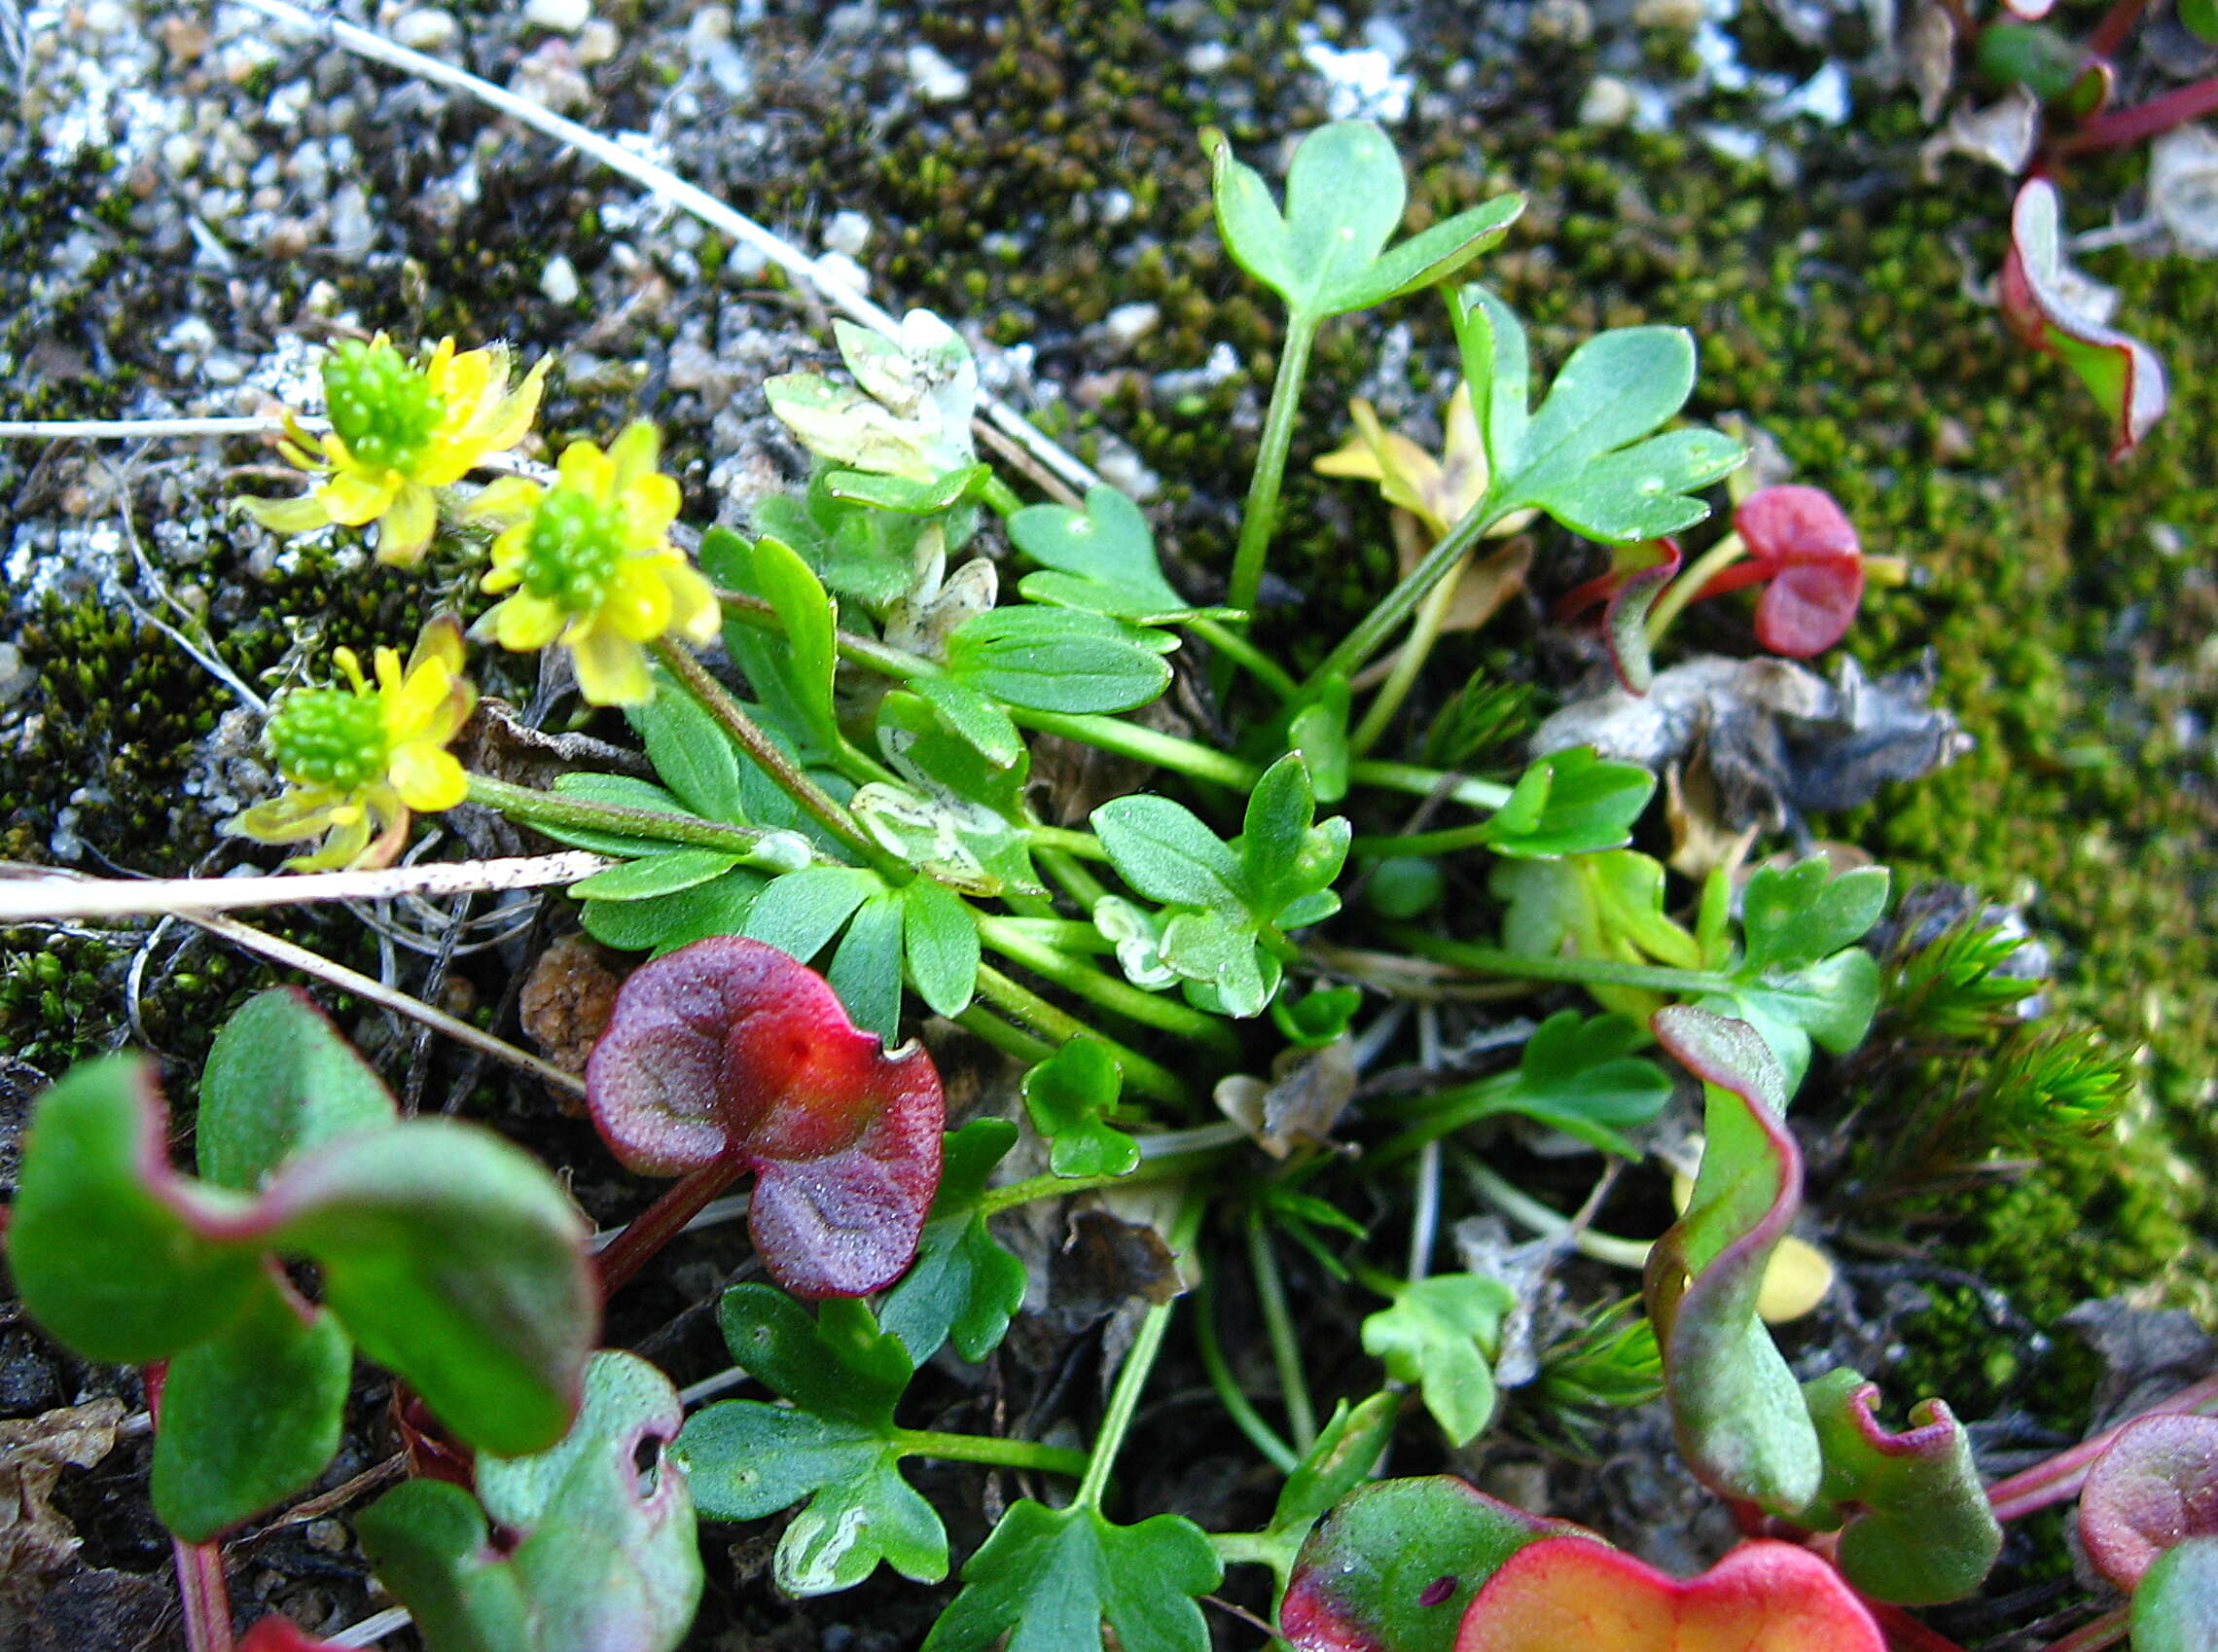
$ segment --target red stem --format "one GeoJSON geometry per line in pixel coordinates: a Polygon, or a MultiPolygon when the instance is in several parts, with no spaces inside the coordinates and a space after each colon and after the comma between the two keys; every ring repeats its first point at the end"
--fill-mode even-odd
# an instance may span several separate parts
{"type": "Polygon", "coordinates": [[[2113,58],[2146,7],[2147,0],[2116,0],[2087,40],[2087,50],[2091,56],[2099,59],[2113,58]]]}
{"type": "MultiPolygon", "coordinates": [[[[173,1536],[173,1558],[178,1580],[187,1642],[191,1652],[235,1652],[232,1616],[221,1548],[218,1543],[191,1543],[173,1536]]],[[[167,1362],[159,1360],[144,1367],[142,1374],[151,1417],[158,1431],[167,1362]]]]}
{"type": "Polygon", "coordinates": [[[1964,1648],[1922,1623],[1901,1607],[1863,1597],[1863,1602],[1885,1636],[1890,1652],[1964,1652],[1964,1648]]]}
{"type": "Polygon", "coordinates": [[[713,1200],[748,1168],[745,1159],[737,1154],[728,1152],[672,1184],[622,1231],[597,1257],[597,1270],[604,1296],[612,1295],[713,1200]]]}
{"type": "Polygon", "coordinates": [[[2096,116],[2048,146],[2050,155],[2058,156],[2128,146],[2218,111],[2218,77],[2210,77],[2148,101],[2096,116]]]}
{"type": "Polygon", "coordinates": [[[2125,1639],[2130,1628],[2130,1607],[2120,1607],[2093,1619],[2063,1638],[2050,1644],[2043,1652],[2098,1652],[2125,1639]]]}
{"type": "Polygon", "coordinates": [[[1991,1510],[1998,1521],[2016,1519],[2069,1498],[2078,1493],[2093,1465],[2126,1427],[2144,1417],[2200,1411],[2218,1399],[2218,1375],[2202,1380],[2139,1412],[2135,1416],[2045,1461],[1987,1488],[1991,1510]]]}
{"type": "Polygon", "coordinates": [[[1751,558],[1736,563],[1712,575],[1695,594],[1692,600],[1699,601],[1724,594],[1768,581],[1780,571],[1778,564],[1761,559],[1751,558]]]}

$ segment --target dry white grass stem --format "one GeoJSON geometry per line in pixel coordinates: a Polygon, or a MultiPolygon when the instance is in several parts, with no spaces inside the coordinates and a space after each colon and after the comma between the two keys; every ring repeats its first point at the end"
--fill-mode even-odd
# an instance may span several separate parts
{"type": "Polygon", "coordinates": [[[574,882],[614,863],[588,851],[566,851],[544,856],[408,866],[378,870],[210,879],[140,880],[95,880],[70,875],[0,878],[0,924],[138,916],[182,916],[273,906],[523,890],[574,882]]]}

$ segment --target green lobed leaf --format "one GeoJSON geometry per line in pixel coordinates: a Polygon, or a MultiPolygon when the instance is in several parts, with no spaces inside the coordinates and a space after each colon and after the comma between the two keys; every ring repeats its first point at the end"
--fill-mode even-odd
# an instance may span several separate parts
{"type": "Polygon", "coordinates": [[[892,1413],[912,1370],[904,1343],[879,1329],[866,1306],[853,1301],[826,1302],[814,1317],[770,1286],[741,1285],[725,1293],[719,1314],[734,1360],[795,1404],[792,1410],[744,1400],[712,1404],[688,1422],[676,1448],[704,1512],[721,1519],[758,1519],[807,1497],[809,1504],[782,1532],[773,1567],[779,1583],[790,1595],[816,1595],[851,1587],[872,1573],[881,1558],[918,1581],[937,1582],[948,1567],[946,1538],[938,1518],[898,1473],[903,1441],[892,1413]]]}
{"type": "Polygon", "coordinates": [[[1192,614],[1194,610],[1163,576],[1147,520],[1137,504],[1118,489],[1098,485],[1088,489],[1084,510],[1046,504],[1023,508],[1006,524],[1013,544],[1048,571],[1025,576],[1020,588],[1026,597],[1135,621],[1162,622],[1192,614]]]}
{"type": "Polygon", "coordinates": [[[1024,605],[992,609],[966,622],[948,637],[947,665],[953,678],[1008,704],[1037,710],[1069,713],[1111,713],[1135,709],[1156,700],[1170,681],[1170,668],[1161,657],[1162,645],[1174,642],[1101,615],[1075,609],[1024,605]]]}
{"type": "Polygon", "coordinates": [[[581,923],[587,933],[601,944],[620,950],[663,952],[704,938],[736,934],[742,931],[757,897],[770,880],[759,873],[740,867],[700,884],[671,894],[626,902],[589,901],[582,911],[581,923]]]}
{"type": "Polygon", "coordinates": [[[1246,909],[1260,921],[1273,921],[1287,905],[1331,886],[1342,865],[1351,829],[1342,817],[1314,827],[1314,802],[1306,765],[1301,754],[1289,752],[1264,772],[1249,795],[1240,838],[1235,842],[1242,874],[1239,885],[1246,909]]]}
{"type": "Polygon", "coordinates": [[[1028,1499],[1013,1504],[962,1570],[963,1589],[932,1627],[921,1652],[1106,1652],[1112,1631],[1119,1652],[1206,1652],[1210,1640],[1196,1598],[1217,1588],[1223,1566],[1204,1532],[1185,1518],[1164,1513],[1129,1526],[1114,1526],[1091,1506],[1052,1510],[1028,1499]]]}
{"type": "Polygon", "coordinates": [[[1891,879],[1885,867],[1861,867],[1834,876],[1824,855],[1813,855],[1787,869],[1761,867],[1750,877],[1743,897],[1744,967],[1751,970],[1793,969],[1826,958],[1865,936],[1884,913],[1891,879]]]}
{"type": "Polygon", "coordinates": [[[2184,1541],[2161,1556],[2144,1575],[2130,1601],[2130,1643],[2134,1652],[2202,1652],[2218,1642],[2218,1537],[2199,1536],[2184,1541]]]}
{"type": "Polygon", "coordinates": [[[545,1450],[569,1428],[598,1315],[598,1294],[585,1258],[586,1224],[575,1206],[536,1159],[487,1130],[454,1121],[418,1117],[373,1134],[339,1139],[293,1161],[268,1190],[265,1245],[279,1252],[308,1256],[319,1265],[324,1300],[367,1354],[407,1380],[440,1419],[475,1449],[505,1454],[545,1450]]]}
{"type": "Polygon", "coordinates": [[[982,1207],[987,1176],[1018,1139],[1017,1126],[1002,1119],[979,1119],[946,1135],[941,1184],[929,1210],[914,1264],[882,1299],[879,1319],[883,1331],[901,1340],[914,1365],[921,1366],[948,1340],[965,1360],[978,1363],[998,1345],[1025,1293],[1023,1263],[990,1236],[982,1207]]]}
{"type": "Polygon", "coordinates": [[[1351,691],[1346,677],[1334,672],[1317,683],[1313,700],[1295,712],[1289,723],[1287,736],[1288,752],[1301,756],[1307,768],[1316,802],[1331,805],[1345,797],[1349,781],[1348,727],[1351,691]]]}
{"type": "Polygon", "coordinates": [[[256,994],[233,1014],[216,1035],[203,1069],[196,1126],[197,1166],[203,1180],[219,1186],[252,1194],[293,1154],[343,1133],[386,1127],[397,1119],[397,1107],[382,1082],[306,993],[296,988],[276,988],[256,994]]]}
{"type": "Polygon", "coordinates": [[[1381,1360],[1395,1380],[1419,1385],[1427,1409],[1455,1447],[1469,1443],[1489,1421],[1497,1399],[1492,1368],[1503,1315],[1517,1304],[1514,1291],[1494,1277],[1465,1273],[1428,1276],[1408,1285],[1390,1306],[1366,1317],[1360,1332],[1365,1351],[1381,1360]]]}
{"type": "Polygon", "coordinates": [[[837,610],[812,570],[792,548],[768,535],[756,541],[753,551],[754,589],[769,602],[783,628],[785,647],[782,658],[797,705],[812,734],[828,748],[838,748],[840,736],[834,705],[834,685],[837,664],[837,610]]]}
{"type": "Polygon", "coordinates": [[[915,695],[930,706],[942,728],[956,736],[992,769],[1008,770],[1027,756],[1020,736],[1005,711],[987,694],[945,676],[917,678],[909,685],[915,695]]]}
{"type": "Polygon", "coordinates": [[[605,902],[632,902],[652,899],[690,889],[725,875],[739,864],[739,857],[724,851],[702,848],[673,848],[663,852],[637,857],[591,875],[570,885],[567,892],[575,899],[605,902]]]}
{"type": "Polygon", "coordinates": [[[1623,846],[1654,793],[1657,777],[1644,767],[1601,759],[1591,747],[1578,747],[1545,756],[1525,771],[1507,804],[1488,821],[1487,846],[1498,854],[1519,858],[1543,858],[1594,852],[1623,846]]]}
{"type": "Polygon", "coordinates": [[[892,692],[880,701],[876,736],[886,761],[910,782],[952,807],[964,803],[999,818],[1004,827],[1025,818],[1023,793],[1029,774],[1029,755],[1010,724],[1016,756],[1005,763],[968,730],[952,726],[956,717],[968,718],[968,710],[950,712],[950,691],[990,707],[992,714],[1007,723],[1006,713],[980,690],[940,677],[928,697],[919,683],[917,693],[892,692]]]}
{"type": "Polygon", "coordinates": [[[1664,1358],[1665,1393],[1682,1452],[1698,1477],[1723,1495],[1753,1501],[1789,1517],[1809,1504],[1821,1490],[1822,1461],[1817,1433],[1799,1384],[1757,1313],[1757,1302],[1771,1255],[1790,1229],[1801,1196],[1800,1151],[1780,1117],[1787,1097],[1785,1075],[1770,1048],[1751,1026],[1698,1008],[1671,1005],[1656,1013],[1652,1028],[1667,1051],[1704,1082],[1705,1146],[1687,1211],[1651,1248],[1644,1290],[1664,1358]]]}
{"type": "Polygon", "coordinates": [[[926,483],[901,477],[837,469],[825,472],[822,479],[824,492],[833,499],[910,516],[938,516],[952,509],[992,476],[989,465],[978,464],[951,470],[926,483]]]}
{"type": "Polygon", "coordinates": [[[1655,1117],[1669,1099],[1671,1083],[1657,1064],[1630,1053],[1645,1041],[1641,1024],[1616,1012],[1589,1019],[1572,1009],[1548,1017],[1526,1041],[1517,1069],[1438,1092],[1395,1112],[1437,1121],[1447,1114],[1458,1131],[1490,1117],[1519,1113],[1605,1151],[1637,1160],[1639,1150],[1621,1132],[1655,1117]]]}
{"type": "MultiPolygon", "coordinates": [[[[774,494],[757,502],[750,521],[757,532],[779,539],[799,553],[832,592],[880,615],[909,593],[915,582],[915,546],[928,526],[952,540],[956,514],[931,521],[833,493],[833,477],[857,478],[866,473],[818,469],[804,495],[774,494]]],[[[745,591],[752,576],[752,556],[746,542],[729,528],[713,527],[704,532],[700,559],[703,571],[723,585],[745,591]]],[[[909,485],[891,478],[873,479],[886,487],[909,485]]],[[[726,628],[752,628],[734,617],[726,628]]]]}
{"type": "Polygon", "coordinates": [[[1262,1014],[1283,979],[1280,960],[1260,947],[1255,922],[1241,914],[1229,915],[1214,909],[1193,909],[1174,912],[1163,926],[1161,948],[1161,959],[1186,982],[1204,990],[1195,995],[1198,1005],[1212,1012],[1243,1020],[1262,1014]]]}
{"type": "Polygon", "coordinates": [[[1384,251],[1362,276],[1339,289],[1336,307],[1341,310],[1361,309],[1430,287],[1447,279],[1475,258],[1498,243],[1524,208],[1523,197],[1507,193],[1449,218],[1384,251]]]}
{"type": "Polygon", "coordinates": [[[1400,1408],[1399,1395],[1381,1390],[1351,1408],[1342,1399],[1314,1444],[1285,1480],[1267,1529],[1274,1536],[1301,1538],[1334,1506],[1371,1477],[1392,1438],[1400,1408]]]}
{"type": "Polygon", "coordinates": [[[339,1449],[352,1364],[352,1343],[333,1315],[301,1301],[273,1269],[239,1312],[216,1334],[181,1351],[168,1362],[152,1464],[151,1490],[155,1512],[168,1529],[189,1542],[205,1542],[313,1484],[339,1449]]]}
{"type": "Polygon", "coordinates": [[[1463,375],[1481,429],[1491,477],[1499,478],[1521,456],[1529,424],[1529,348],[1524,328],[1515,312],[1482,285],[1470,284],[1449,298],[1450,321],[1457,340],[1463,375]]]}
{"type": "Polygon", "coordinates": [[[1547,1536],[1579,1534],[1579,1527],[1536,1518],[1481,1492],[1459,1478],[1439,1475],[1387,1480],[1357,1488],[1342,1499],[1301,1549],[1279,1614],[1281,1633],[1299,1652],[1452,1652],[1460,1623],[1474,1596],[1512,1554],[1547,1536]]]}
{"type": "Polygon", "coordinates": [[[728,736],[691,697],[676,687],[664,673],[657,671],[658,691],[646,703],[626,708],[626,714],[643,743],[657,775],[687,812],[719,821],[745,823],[737,753],[728,736]]]}
{"type": "Polygon", "coordinates": [[[587,1369],[579,1419],[559,1442],[534,1456],[476,1459],[477,1499],[448,1482],[414,1479],[365,1510],[356,1525],[379,1578],[410,1609],[431,1652],[669,1652],[687,1634],[701,1592],[702,1568],[688,1480],[670,1449],[684,1416],[676,1394],[661,1372],[632,1354],[603,1350],[587,1369]],[[493,1543],[487,1516],[504,1539],[493,1543]]]}
{"type": "Polygon", "coordinates": [[[1094,809],[1089,820],[1120,876],[1139,893],[1161,902],[1236,913],[1245,911],[1245,876],[1239,856],[1189,809],[1171,800],[1138,792],[1114,799],[1094,809]]]}
{"type": "Polygon", "coordinates": [[[2175,11],[2180,23],[2200,40],[2208,45],[2218,45],[2218,0],[2178,0],[2175,11]]]}
{"type": "Polygon", "coordinates": [[[1050,1168],[1057,1177],[1082,1177],[1127,1174],[1140,1163],[1137,1142],[1106,1122],[1116,1105],[1122,1089],[1122,1070],[1108,1046],[1098,1039],[1081,1036],[1066,1041],[1055,1053],[1027,1071],[1021,1085],[1026,1109],[1035,1129],[1050,1140],[1050,1168]]]}
{"type": "Polygon", "coordinates": [[[959,1016],[972,1000],[981,955],[976,913],[948,889],[929,878],[917,878],[903,887],[903,947],[911,978],[919,995],[935,1014],[948,1017],[959,1016]]]}
{"type": "Polygon", "coordinates": [[[1872,1410],[1879,1389],[1853,1371],[1841,1367],[1805,1385],[1804,1392],[1824,1456],[1824,1476],[1818,1499],[1796,1518],[1815,1529],[1842,1528],[1835,1559],[1845,1578],[1866,1596],[1907,1606],[1934,1605],[1964,1598],[1980,1586],[1999,1556],[2003,1535],[1985,1491],[1968,1436],[1943,1402],[1930,1398],[1912,1410],[1910,1430],[1893,1434],[1881,1427],[1872,1410]]]}
{"type": "Polygon", "coordinates": [[[883,881],[873,872],[853,867],[808,867],[774,880],[756,897],[741,934],[778,949],[804,964],[813,958],[847,923],[864,903],[884,889],[883,881]]]}
{"type": "Polygon", "coordinates": [[[901,1001],[905,903],[898,891],[884,890],[873,895],[858,908],[836,949],[825,975],[857,1027],[874,1033],[888,1047],[897,1042],[901,1001]]]}

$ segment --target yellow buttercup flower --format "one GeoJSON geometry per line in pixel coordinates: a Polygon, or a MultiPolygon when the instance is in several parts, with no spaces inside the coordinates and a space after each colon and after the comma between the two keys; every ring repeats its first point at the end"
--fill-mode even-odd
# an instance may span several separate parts
{"type": "Polygon", "coordinates": [[[1358,397],[1349,404],[1356,432],[1342,448],[1314,461],[1318,474],[1375,482],[1390,504],[1414,514],[1437,541],[1485,495],[1488,480],[1488,465],[1467,386],[1459,382],[1443,414],[1444,450],[1437,458],[1405,434],[1383,429],[1372,405],[1358,397]]]}
{"type": "Polygon", "coordinates": [[[471,517],[508,523],[493,543],[484,591],[513,593],[480,618],[472,632],[514,651],[532,652],[557,642],[572,652],[581,692],[594,705],[637,704],[653,696],[644,643],[671,634],[701,644],[715,636],[720,615],[712,587],[666,539],[682,500],[675,481],[656,470],[660,440],[653,424],[641,420],[628,426],[605,451],[591,442],[574,442],[561,455],[556,483],[546,490],[517,478],[488,485],[470,510],[471,517]]]}
{"type": "Polygon", "coordinates": [[[411,367],[381,333],[367,343],[348,341],[327,354],[321,371],[332,430],[313,435],[287,414],[288,441],[278,444],[289,463],[323,480],[298,499],[241,501],[258,521],[280,533],[301,533],[335,522],[352,525],[378,522],[377,559],[408,566],[421,558],[437,526],[436,489],[455,483],[491,455],[514,448],[529,430],[552,358],[544,356],[513,389],[509,349],[500,344],[457,354],[451,338],[443,339],[422,365],[411,367]]]}
{"type": "Polygon", "coordinates": [[[301,872],[389,865],[403,847],[412,810],[440,811],[463,802],[468,784],[460,763],[445,748],[471,715],[478,694],[461,672],[465,651],[460,628],[449,618],[427,625],[404,669],[396,650],[379,646],[373,657],[375,686],[365,678],[353,650],[337,649],[333,656],[350,687],[294,690],[279,702],[265,731],[265,742],[288,787],[284,793],[227,821],[225,831],[265,843],[289,844],[323,836],[322,849],[284,863],[301,872]]]}

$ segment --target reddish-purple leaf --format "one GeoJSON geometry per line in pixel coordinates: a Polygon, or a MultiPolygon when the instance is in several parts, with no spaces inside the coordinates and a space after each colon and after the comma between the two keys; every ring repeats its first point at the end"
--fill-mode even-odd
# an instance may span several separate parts
{"type": "Polygon", "coordinates": [[[733,936],[700,941],[647,963],[627,978],[587,1069],[589,1104],[602,1136],[624,1166],[642,1174],[676,1175],[733,1159],[757,1173],[748,1219],[753,1239],[773,1280],[799,1297],[858,1296],[890,1283],[911,1262],[939,1178],[945,1107],[938,1072],[919,1046],[886,1053],[876,1036],[857,1029],[824,979],[773,947],[733,936]]]}
{"type": "Polygon", "coordinates": [[[1884,1652],[1885,1641],[1870,1613],[1833,1568],[1805,1549],[1779,1541],[1747,1542],[1698,1578],[1679,1581],[1622,1552],[1583,1538],[1551,1538],[1522,1549],[1510,1557],[1471,1603],[1454,1643],[1454,1652],[1884,1652]]]}
{"type": "MultiPolygon", "coordinates": [[[[1756,610],[1757,638],[1767,651],[1788,658],[1809,658],[1837,644],[1855,618],[1863,593],[1865,577],[1860,545],[1852,525],[1828,492],[1812,486],[1785,483],[1757,490],[1735,508],[1735,522],[1759,572],[1752,577],[1769,582],[1756,610]]],[[[1724,588],[1714,580],[1703,594],[1712,594],[1724,588]]]]}
{"type": "Polygon", "coordinates": [[[1654,676],[1645,627],[1651,608],[1681,567],[1682,555],[1676,540],[1667,537],[1612,546],[1612,568],[1567,593],[1556,603],[1555,618],[1567,624],[1598,603],[1603,604],[1602,635],[1616,675],[1628,694],[1644,695],[1654,676]]]}
{"type": "Polygon", "coordinates": [[[2184,1413],[2142,1418],[2124,1429],[2090,1473],[2080,1498],[2080,1528],[2090,1561],[2110,1582],[2130,1593],[2161,1555],[2191,1537],[2218,1536],[2218,1418],[2184,1413]]]}
{"type": "Polygon", "coordinates": [[[273,1612],[258,1621],[239,1643],[238,1652],[339,1652],[339,1643],[310,1636],[288,1618],[273,1612]]]}
{"type": "Polygon", "coordinates": [[[2021,188],[2013,209],[2011,246],[2000,274],[1999,297],[2006,324],[2023,341],[2063,361],[2084,382],[2114,423],[2113,461],[2132,452],[2165,410],[2168,395],[2163,364],[2145,344],[2108,325],[2107,305],[2094,301],[2094,285],[2069,268],[2063,259],[2058,194],[2048,180],[2034,177],[2021,188]]]}

